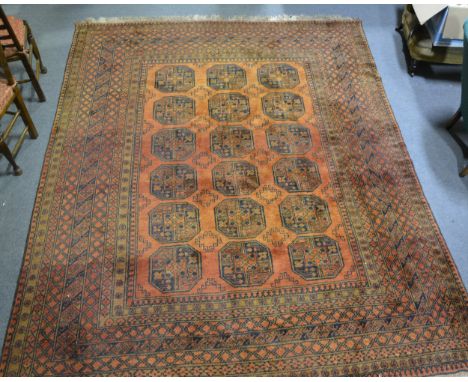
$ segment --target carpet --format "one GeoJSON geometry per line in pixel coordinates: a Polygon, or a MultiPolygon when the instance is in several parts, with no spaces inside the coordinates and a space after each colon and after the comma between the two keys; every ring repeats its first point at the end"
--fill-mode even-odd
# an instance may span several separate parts
{"type": "Polygon", "coordinates": [[[84,22],[77,25],[33,213],[29,237],[2,356],[0,373],[7,376],[48,375],[314,375],[427,375],[467,370],[467,294],[425,199],[385,95],[359,20],[324,19],[289,21],[130,21],[84,22]]]}

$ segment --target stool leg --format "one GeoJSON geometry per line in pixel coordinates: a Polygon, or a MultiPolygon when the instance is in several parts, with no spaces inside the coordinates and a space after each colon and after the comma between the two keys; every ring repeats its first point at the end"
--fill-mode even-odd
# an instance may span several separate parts
{"type": "Polygon", "coordinates": [[[0,141],[0,153],[2,153],[10,163],[12,165],[14,172],[14,176],[18,176],[22,174],[22,171],[15,161],[6,143],[2,141],[0,141]]]}
{"type": "Polygon", "coordinates": [[[38,133],[36,128],[26,107],[24,103],[24,101],[20,91],[18,87],[15,87],[15,97],[14,102],[17,108],[20,112],[21,118],[22,118],[25,125],[27,126],[29,134],[32,139],[36,139],[38,137],[38,133]]]}

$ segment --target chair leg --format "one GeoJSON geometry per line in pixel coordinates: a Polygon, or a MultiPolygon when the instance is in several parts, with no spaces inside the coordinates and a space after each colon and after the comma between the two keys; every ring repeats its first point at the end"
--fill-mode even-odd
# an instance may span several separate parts
{"type": "Polygon", "coordinates": [[[44,65],[42,59],[40,55],[40,52],[33,34],[31,29],[27,23],[25,21],[25,23],[27,30],[28,36],[27,36],[29,44],[31,45],[31,48],[34,56],[39,63],[41,72],[42,74],[46,74],[47,73],[47,69],[44,65]]]}
{"type": "Polygon", "coordinates": [[[459,176],[462,177],[467,176],[468,174],[468,166],[467,166],[460,172],[459,176]]]}
{"type": "Polygon", "coordinates": [[[27,109],[20,91],[16,86],[15,91],[15,97],[14,102],[17,108],[20,112],[21,118],[22,118],[25,125],[27,126],[29,134],[32,139],[36,139],[38,137],[38,133],[36,128],[33,122],[27,109]]]}
{"type": "Polygon", "coordinates": [[[40,55],[39,50],[35,41],[33,37],[33,41],[31,44],[33,51],[33,53],[36,59],[39,62],[40,70],[42,74],[46,74],[47,72],[47,68],[43,63],[42,59],[40,55]]]}
{"type": "Polygon", "coordinates": [[[22,169],[18,166],[13,157],[13,156],[6,143],[2,141],[0,141],[0,153],[2,153],[10,163],[12,165],[14,172],[14,176],[18,176],[22,174],[22,169]]]}
{"type": "Polygon", "coordinates": [[[31,66],[27,57],[25,54],[21,54],[21,60],[27,72],[33,86],[39,98],[39,101],[42,102],[46,101],[46,99],[41,87],[38,81],[35,73],[31,66]]]}
{"type": "Polygon", "coordinates": [[[446,130],[450,130],[462,116],[461,111],[461,109],[458,109],[455,113],[450,119],[446,125],[445,128],[446,130]]]}
{"type": "Polygon", "coordinates": [[[412,78],[415,74],[415,72],[417,68],[418,61],[412,58],[410,58],[410,61],[408,67],[408,72],[412,78]]]}

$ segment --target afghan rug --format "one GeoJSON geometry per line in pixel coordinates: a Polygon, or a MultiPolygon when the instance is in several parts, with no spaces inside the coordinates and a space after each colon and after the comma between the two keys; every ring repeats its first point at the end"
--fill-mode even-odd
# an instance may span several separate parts
{"type": "Polygon", "coordinates": [[[145,21],[85,22],[77,25],[69,57],[55,121],[38,190],[26,251],[2,356],[0,373],[7,376],[103,376],[300,375],[315,376],[356,375],[426,375],[467,370],[467,294],[422,192],[358,20],[318,19],[294,21],[145,21]]]}

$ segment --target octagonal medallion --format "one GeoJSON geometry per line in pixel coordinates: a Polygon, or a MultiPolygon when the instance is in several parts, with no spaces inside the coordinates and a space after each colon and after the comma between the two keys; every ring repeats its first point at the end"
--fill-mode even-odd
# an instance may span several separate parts
{"type": "Polygon", "coordinates": [[[300,81],[299,76],[297,70],[293,67],[287,64],[283,63],[273,63],[262,65],[258,70],[258,79],[261,84],[266,87],[272,89],[289,88],[293,88],[298,85],[300,81]]]}
{"type": "Polygon", "coordinates": [[[310,131],[307,127],[297,124],[274,124],[266,130],[267,143],[271,150],[273,150],[281,154],[303,154],[310,150],[312,143],[310,131]]]}
{"type": "Polygon", "coordinates": [[[167,96],[155,101],[153,111],[154,119],[165,125],[178,125],[189,121],[195,117],[195,101],[191,98],[184,96],[167,96]]]}
{"type": "Polygon", "coordinates": [[[189,203],[183,202],[172,202],[160,204],[149,212],[149,233],[153,238],[162,243],[177,243],[189,241],[200,232],[199,211],[197,207],[189,203]]]}
{"type": "Polygon", "coordinates": [[[237,65],[233,64],[222,64],[218,65],[211,66],[207,71],[207,82],[210,87],[216,90],[226,90],[239,89],[246,85],[246,73],[244,69],[237,65]]]}
{"type": "Polygon", "coordinates": [[[314,162],[306,158],[283,158],[276,162],[273,167],[273,172],[275,183],[280,187],[291,193],[298,192],[310,192],[316,189],[321,184],[321,180],[317,164],[314,162]]]}
{"type": "Polygon", "coordinates": [[[180,199],[184,199],[193,194],[197,189],[197,174],[195,170],[188,165],[183,164],[171,165],[173,164],[161,165],[153,171],[151,172],[150,181],[150,190],[153,195],[163,200],[180,199]]]}
{"type": "Polygon", "coordinates": [[[235,198],[224,200],[215,207],[215,221],[217,230],[230,238],[251,238],[255,237],[265,229],[265,219],[263,206],[252,199],[248,198],[235,198]]]}
{"type": "Polygon", "coordinates": [[[303,100],[301,96],[290,92],[275,92],[273,93],[269,93],[262,98],[262,105],[264,114],[274,120],[278,120],[282,121],[289,120],[298,120],[305,112],[303,100]]]}
{"type": "Polygon", "coordinates": [[[181,92],[189,90],[194,87],[195,83],[195,74],[194,70],[186,66],[180,65],[175,65],[173,66],[166,66],[157,71],[155,81],[155,86],[159,91],[164,92],[181,92]]]}
{"type": "Polygon", "coordinates": [[[264,245],[256,241],[245,241],[243,242],[229,242],[219,251],[218,255],[221,278],[234,287],[249,287],[262,285],[273,273],[272,257],[269,249],[264,245]]]}
{"type": "Polygon", "coordinates": [[[191,156],[195,150],[196,139],[196,135],[187,128],[167,128],[158,130],[152,137],[152,154],[156,156],[163,161],[180,161],[185,160],[191,156]]]}
{"type": "Polygon", "coordinates": [[[280,213],[283,226],[298,234],[318,232],[322,232],[326,230],[331,223],[331,219],[328,209],[328,204],[322,199],[314,195],[289,195],[280,203],[280,213]]]}
{"type": "Polygon", "coordinates": [[[319,236],[298,236],[288,247],[288,251],[292,269],[296,273],[307,280],[315,280],[336,277],[343,267],[343,262],[338,243],[324,234],[319,236]]]}
{"type": "Polygon", "coordinates": [[[220,126],[213,130],[210,135],[211,145],[211,151],[221,157],[226,158],[242,157],[250,153],[254,149],[254,144],[252,131],[241,126],[220,126]]]}
{"type": "Polygon", "coordinates": [[[256,166],[246,161],[224,161],[212,168],[212,177],[214,188],[219,192],[227,196],[231,196],[246,195],[250,194],[258,188],[260,184],[258,173],[256,166]]]}
{"type": "Polygon", "coordinates": [[[213,96],[208,101],[209,114],[214,119],[221,122],[238,122],[244,120],[250,113],[249,97],[239,93],[221,93],[213,96]]]}
{"type": "Polygon", "coordinates": [[[188,245],[161,246],[150,258],[150,283],[162,292],[183,292],[191,290],[200,279],[202,274],[201,259],[200,253],[188,245]]]}

